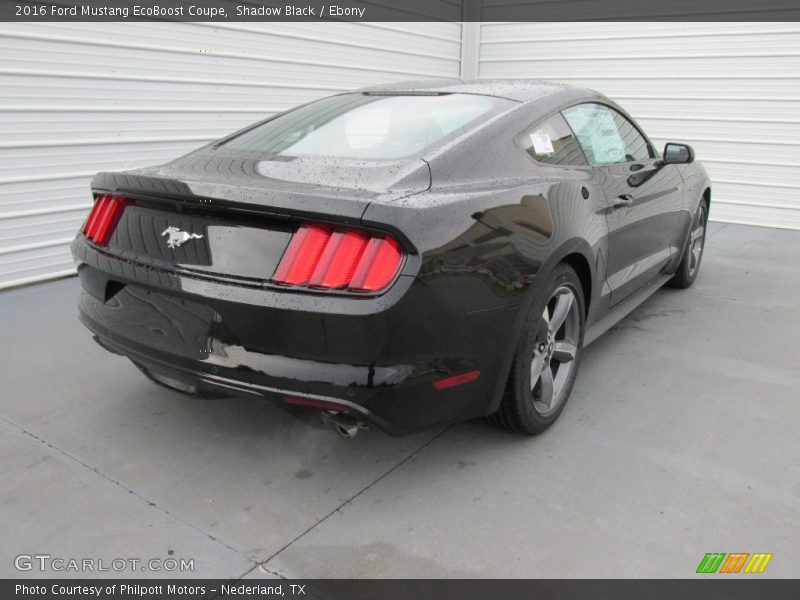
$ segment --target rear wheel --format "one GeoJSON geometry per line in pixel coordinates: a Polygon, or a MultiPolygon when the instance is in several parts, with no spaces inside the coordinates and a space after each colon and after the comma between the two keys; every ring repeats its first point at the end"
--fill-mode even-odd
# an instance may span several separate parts
{"type": "Polygon", "coordinates": [[[669,282],[669,286],[677,288],[687,288],[692,285],[698,274],[703,254],[706,231],[707,217],[707,204],[702,200],[694,219],[688,243],[681,261],[675,274],[669,282]]]}
{"type": "Polygon", "coordinates": [[[584,302],[581,284],[574,270],[565,263],[557,267],[544,284],[543,293],[528,315],[526,329],[519,342],[502,402],[497,412],[489,417],[490,422],[514,432],[532,435],[542,432],[556,420],[562,411],[569,397],[577,374],[583,340],[584,320],[584,302]]]}

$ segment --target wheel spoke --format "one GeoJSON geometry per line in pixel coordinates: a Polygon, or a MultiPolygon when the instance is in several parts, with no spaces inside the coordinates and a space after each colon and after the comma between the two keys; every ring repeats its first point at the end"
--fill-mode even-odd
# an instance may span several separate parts
{"type": "Polygon", "coordinates": [[[539,401],[547,407],[548,409],[552,407],[554,398],[554,380],[552,371],[548,364],[542,371],[540,378],[540,394],[539,401]]]}
{"type": "Polygon", "coordinates": [[[581,328],[580,305],[574,289],[568,283],[558,287],[551,295],[544,308],[541,320],[534,334],[534,345],[531,359],[530,372],[531,398],[534,410],[543,415],[552,414],[563,400],[565,387],[574,375],[578,353],[578,342],[581,338],[581,328]]]}
{"type": "Polygon", "coordinates": [[[573,302],[574,302],[574,295],[569,291],[565,291],[557,296],[557,300],[554,308],[552,317],[550,319],[550,331],[555,334],[562,326],[568,315],[573,302]]]}
{"type": "Polygon", "coordinates": [[[538,333],[545,336],[550,327],[550,319],[547,306],[545,306],[540,324],[541,330],[540,328],[538,333]]]}
{"type": "Polygon", "coordinates": [[[533,360],[531,364],[531,373],[530,380],[531,390],[535,387],[540,377],[545,364],[544,361],[544,356],[540,354],[534,354],[533,360]]]}
{"type": "Polygon", "coordinates": [[[696,228],[692,231],[691,237],[691,241],[694,242],[702,237],[704,233],[704,226],[700,226],[696,228]]]}
{"type": "Polygon", "coordinates": [[[553,356],[552,358],[560,363],[565,363],[574,360],[577,352],[577,346],[569,340],[563,340],[555,342],[553,356]]]}

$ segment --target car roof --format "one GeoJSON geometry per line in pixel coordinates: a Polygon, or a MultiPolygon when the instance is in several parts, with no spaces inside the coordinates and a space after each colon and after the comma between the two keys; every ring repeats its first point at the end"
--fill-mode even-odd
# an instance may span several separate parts
{"type": "Polygon", "coordinates": [[[592,90],[579,88],[556,82],[543,80],[519,79],[497,79],[475,80],[447,79],[431,79],[427,80],[408,81],[378,85],[363,88],[355,91],[362,93],[444,93],[458,93],[486,95],[500,97],[520,102],[527,102],[558,93],[572,97],[584,96],[589,97],[595,97],[599,95],[592,90]]]}

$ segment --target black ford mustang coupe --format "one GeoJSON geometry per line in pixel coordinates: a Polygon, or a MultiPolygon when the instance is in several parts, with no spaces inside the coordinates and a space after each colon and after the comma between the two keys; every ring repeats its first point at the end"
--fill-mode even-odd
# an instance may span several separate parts
{"type": "Polygon", "coordinates": [[[224,392],[255,395],[316,409],[342,434],[352,436],[367,421],[395,434],[480,416],[517,433],[535,434],[550,426],[563,410],[576,377],[583,348],[665,283],[686,288],[697,278],[710,199],[710,180],[688,145],[669,142],[660,155],[641,128],[616,104],[597,92],[538,81],[445,81],[401,83],[339,94],[281,113],[161,166],[97,174],[91,185],[96,204],[72,246],[81,281],[80,317],[104,348],[128,357],[153,381],[189,393],[224,392]]]}

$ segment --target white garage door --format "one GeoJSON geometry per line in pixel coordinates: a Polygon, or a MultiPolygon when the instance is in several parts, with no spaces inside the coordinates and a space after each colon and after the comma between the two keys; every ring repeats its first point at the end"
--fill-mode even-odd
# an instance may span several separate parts
{"type": "Polygon", "coordinates": [[[660,148],[668,140],[690,142],[709,171],[713,182],[711,218],[721,221],[800,229],[800,27],[793,23],[500,23],[481,25],[479,74],[481,78],[516,77],[551,79],[594,88],[619,101],[638,120],[660,148]]]}
{"type": "Polygon", "coordinates": [[[457,23],[396,23],[374,24],[330,23],[178,24],[156,23],[0,23],[0,288],[45,279],[73,272],[68,246],[90,208],[89,180],[97,170],[133,167],[162,162],[249,123],[302,102],[355,87],[391,81],[459,75],[461,26],[457,23]]]}

